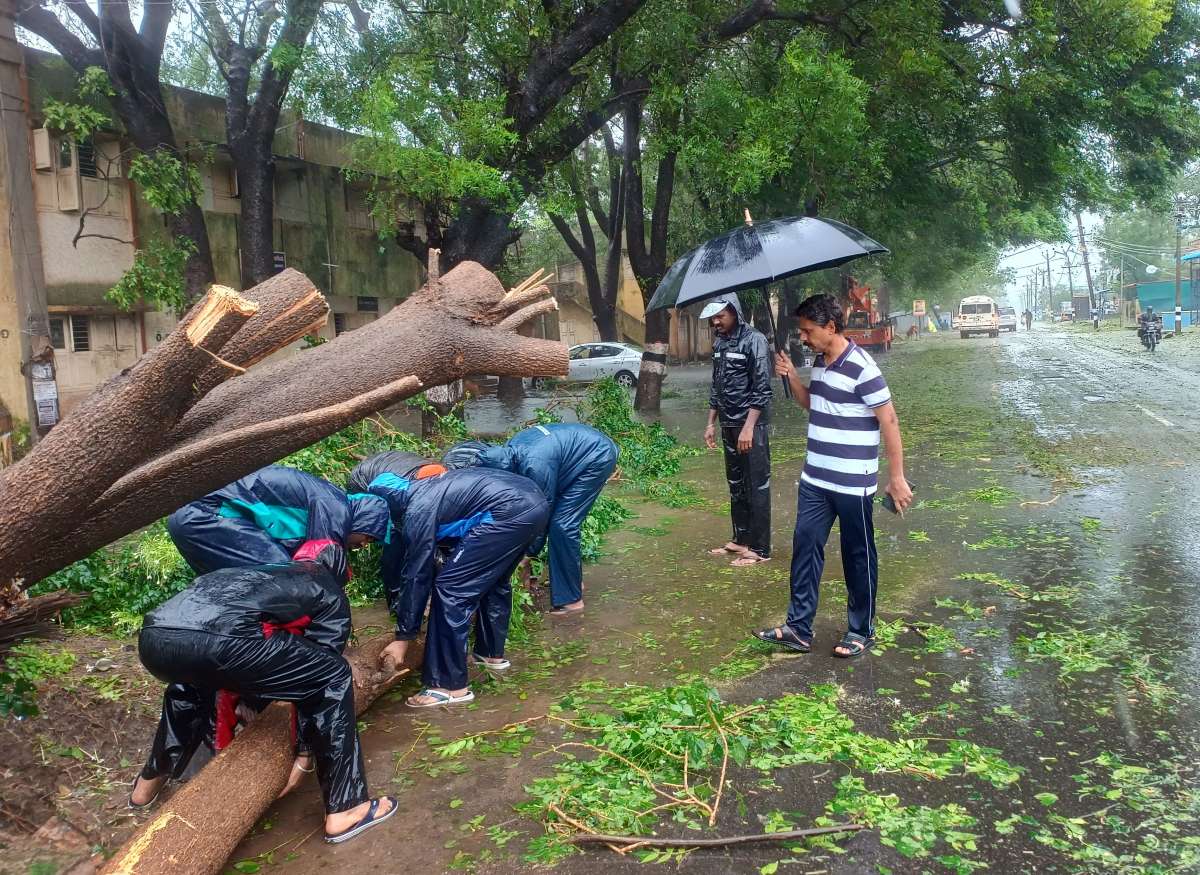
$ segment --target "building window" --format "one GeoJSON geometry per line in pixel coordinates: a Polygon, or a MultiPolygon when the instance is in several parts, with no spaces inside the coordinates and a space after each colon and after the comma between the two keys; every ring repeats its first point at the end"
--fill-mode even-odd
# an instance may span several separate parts
{"type": "Polygon", "coordinates": [[[64,138],[59,140],[59,156],[58,165],[60,169],[70,169],[73,165],[73,154],[72,143],[70,139],[64,138]]]}
{"type": "Polygon", "coordinates": [[[359,312],[379,313],[379,297],[357,296],[357,308],[359,312]]]}
{"type": "Polygon", "coordinates": [[[346,331],[345,314],[341,313],[334,313],[334,328],[335,336],[342,334],[346,331]]]}
{"type": "Polygon", "coordinates": [[[90,320],[88,316],[80,315],[72,315],[70,319],[71,324],[72,352],[90,351],[91,331],[90,320]]]}
{"type": "Polygon", "coordinates": [[[98,177],[96,162],[96,156],[94,143],[90,138],[77,143],[76,151],[78,164],[79,174],[84,177],[94,178],[98,177]]]}
{"type": "Polygon", "coordinates": [[[57,350],[66,350],[65,330],[64,318],[51,318],[49,321],[49,332],[52,347],[57,350]]]}

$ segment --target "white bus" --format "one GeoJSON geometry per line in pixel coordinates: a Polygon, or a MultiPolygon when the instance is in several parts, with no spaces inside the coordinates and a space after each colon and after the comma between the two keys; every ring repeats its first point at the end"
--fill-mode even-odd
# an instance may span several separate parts
{"type": "Polygon", "coordinates": [[[994,338],[999,336],[999,318],[997,305],[993,299],[987,296],[978,295],[964,298],[960,301],[958,327],[962,338],[967,338],[973,334],[985,334],[994,338]]]}

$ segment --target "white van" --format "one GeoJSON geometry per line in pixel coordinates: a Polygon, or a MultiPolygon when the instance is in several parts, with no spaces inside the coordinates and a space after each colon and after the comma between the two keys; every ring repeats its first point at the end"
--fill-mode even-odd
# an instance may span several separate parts
{"type": "Polygon", "coordinates": [[[966,297],[960,301],[958,327],[962,338],[967,338],[973,334],[986,334],[994,338],[999,336],[999,318],[997,305],[993,299],[987,296],[978,295],[966,297]]]}

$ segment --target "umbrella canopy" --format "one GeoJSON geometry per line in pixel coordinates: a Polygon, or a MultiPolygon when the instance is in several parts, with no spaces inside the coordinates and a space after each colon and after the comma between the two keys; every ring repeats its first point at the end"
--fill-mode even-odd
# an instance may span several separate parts
{"type": "Polygon", "coordinates": [[[810,217],[789,217],[741,227],[698,246],[674,262],[651,299],[646,311],[672,307],[680,307],[712,297],[723,292],[758,287],[793,275],[835,267],[863,256],[888,253],[888,249],[850,226],[829,219],[810,217]]]}

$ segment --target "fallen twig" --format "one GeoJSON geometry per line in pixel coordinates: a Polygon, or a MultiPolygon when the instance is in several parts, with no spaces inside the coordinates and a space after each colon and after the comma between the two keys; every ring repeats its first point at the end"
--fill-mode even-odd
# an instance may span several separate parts
{"type": "Polygon", "coordinates": [[[715,825],[716,819],[722,796],[729,757],[729,749],[726,734],[713,712],[710,702],[706,700],[706,706],[709,717],[719,734],[723,752],[722,764],[713,805],[710,810],[709,823],[710,827],[715,825]]]}
{"type": "Polygon", "coordinates": [[[644,846],[691,848],[702,847],[720,847],[743,844],[786,841],[817,836],[859,831],[865,829],[864,825],[848,823],[825,827],[813,828],[771,833],[712,838],[664,838],[641,836],[617,836],[586,833],[569,837],[568,841],[574,844],[601,844],[623,846],[637,845],[644,846]]]}
{"type": "Polygon", "coordinates": [[[1024,501],[1019,503],[1019,507],[1036,506],[1043,506],[1043,507],[1052,505],[1061,498],[1062,493],[1054,495],[1052,498],[1046,501],[1024,501]]]}

